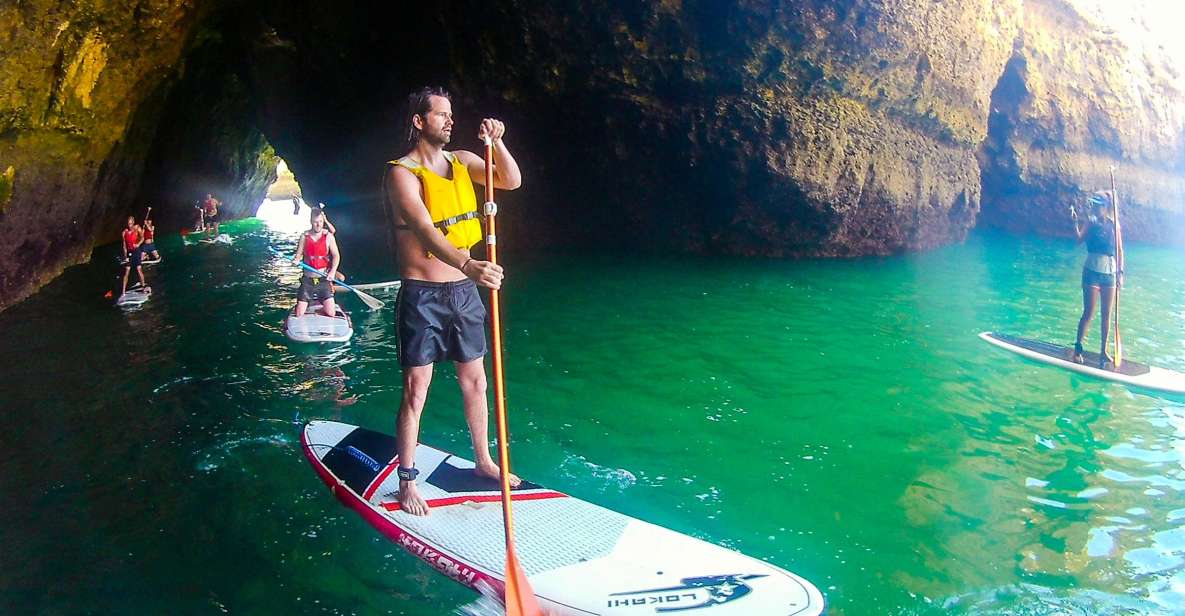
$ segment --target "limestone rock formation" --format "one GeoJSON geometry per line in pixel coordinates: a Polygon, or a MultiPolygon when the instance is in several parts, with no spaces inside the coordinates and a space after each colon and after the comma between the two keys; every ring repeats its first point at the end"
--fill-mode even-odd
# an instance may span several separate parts
{"type": "Polygon", "coordinates": [[[476,148],[476,122],[488,114],[507,120],[510,143],[524,168],[524,188],[501,197],[507,251],[591,245],[633,249],[776,256],[853,256],[919,250],[959,240],[978,222],[1024,231],[1064,234],[1066,204],[1099,186],[1114,163],[1122,195],[1130,199],[1129,239],[1181,241],[1182,101],[1178,56],[1145,35],[1152,25],[1107,18],[1104,0],[830,0],[721,2],[705,0],[444,3],[322,3],[309,0],[172,0],[63,3],[25,0],[0,6],[0,235],[20,239],[0,244],[0,307],[11,304],[115,236],[121,217],[152,203],[163,231],[190,225],[193,201],[208,191],[220,194],[229,216],[249,215],[272,179],[278,155],[298,174],[306,200],[330,202],[345,241],[383,241],[386,226],[378,180],[385,161],[400,155],[401,104],[408,90],[430,82],[455,91],[455,147],[476,148]]]}
{"type": "Polygon", "coordinates": [[[1177,61],[1185,56],[1185,45],[1171,24],[1179,20],[1170,3],[1142,2],[1118,3],[1081,0],[1027,0],[1020,34],[993,98],[989,137],[981,153],[985,196],[984,222],[1012,230],[1058,235],[1072,234],[1068,206],[1082,203],[1089,192],[1110,187],[1110,169],[1114,166],[1125,237],[1180,245],[1185,242],[1185,69],[1177,61]]]}

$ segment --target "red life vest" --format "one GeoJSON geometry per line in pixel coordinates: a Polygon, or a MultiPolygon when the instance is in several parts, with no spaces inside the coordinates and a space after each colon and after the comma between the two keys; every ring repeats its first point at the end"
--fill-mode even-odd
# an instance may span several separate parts
{"type": "Polygon", "coordinates": [[[205,214],[208,216],[212,216],[217,214],[217,201],[212,198],[205,200],[203,204],[205,209],[205,214]]]}
{"type": "Polygon", "coordinates": [[[152,228],[145,227],[144,235],[144,239],[145,243],[149,243],[153,242],[154,238],[154,232],[152,228]]]}
{"type": "Polygon", "coordinates": [[[304,244],[303,259],[306,264],[316,269],[323,270],[329,266],[330,262],[327,240],[329,233],[324,231],[320,239],[314,240],[310,234],[306,233],[304,237],[304,244]]]}
{"type": "Polygon", "coordinates": [[[122,236],[125,244],[125,248],[130,251],[135,249],[139,239],[138,233],[133,229],[125,229],[122,236]]]}

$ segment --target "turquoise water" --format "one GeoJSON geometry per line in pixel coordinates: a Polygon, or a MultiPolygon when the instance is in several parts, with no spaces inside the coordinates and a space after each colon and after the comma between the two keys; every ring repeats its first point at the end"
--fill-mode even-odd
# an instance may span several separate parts
{"type": "MultiPolygon", "coordinates": [[[[811,579],[826,595],[830,614],[1171,614],[1185,606],[1185,400],[1149,395],[1028,362],[982,343],[975,334],[988,329],[1070,343],[1080,307],[1080,248],[1063,241],[976,234],[964,244],[918,255],[846,261],[764,261],[583,255],[521,261],[507,245],[506,359],[516,473],[592,502],[766,559],[811,579]]],[[[37,295],[4,313],[0,479],[0,613],[450,613],[476,596],[389,543],[331,496],[298,451],[298,423],[311,418],[341,419],[392,433],[400,389],[390,307],[375,314],[348,296],[357,332],[349,345],[299,345],[285,340],[280,325],[298,274],[267,253],[269,244],[289,250],[295,237],[251,221],[226,225],[234,245],[184,245],[178,236],[160,242],[166,262],[147,271],[156,295],[140,310],[124,313],[102,299],[115,265],[102,250],[92,264],[71,269],[37,295]]],[[[1128,356],[1185,372],[1185,253],[1132,245],[1122,309],[1128,356]]],[[[450,368],[441,368],[429,400],[421,437],[440,448],[466,452],[469,445],[450,368]]],[[[345,256],[354,281],[390,279],[390,267],[374,252],[345,256]]]]}

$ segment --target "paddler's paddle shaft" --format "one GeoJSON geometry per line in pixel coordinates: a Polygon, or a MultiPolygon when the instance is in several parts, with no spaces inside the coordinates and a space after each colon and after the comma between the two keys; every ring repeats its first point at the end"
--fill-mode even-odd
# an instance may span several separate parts
{"type": "MultiPolygon", "coordinates": [[[[490,316],[492,335],[492,367],[494,382],[494,396],[499,454],[499,461],[506,548],[505,594],[506,612],[508,616],[526,615],[531,616],[542,615],[527,577],[518,561],[514,547],[507,416],[503,373],[500,306],[500,290],[490,289],[490,316]]],[[[497,209],[494,200],[493,143],[488,133],[484,138],[486,247],[488,261],[497,265],[497,250],[495,217],[497,209]]]]}
{"type": "Polygon", "coordinates": [[[1115,348],[1114,365],[1117,370],[1122,365],[1123,357],[1123,349],[1120,331],[1120,300],[1121,284],[1124,268],[1124,259],[1122,237],[1119,215],[1119,209],[1114,170],[1114,165],[1110,169],[1112,208],[1115,232],[1115,281],[1113,307],[1113,328],[1115,348]]]}

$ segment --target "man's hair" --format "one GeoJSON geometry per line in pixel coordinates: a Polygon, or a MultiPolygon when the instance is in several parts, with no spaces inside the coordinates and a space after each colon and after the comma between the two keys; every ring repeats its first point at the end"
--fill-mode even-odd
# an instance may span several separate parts
{"type": "Polygon", "coordinates": [[[324,210],[320,207],[310,207],[310,220],[313,220],[320,216],[324,214],[324,210]]]}
{"type": "Polygon", "coordinates": [[[421,131],[414,126],[413,119],[417,114],[426,119],[426,113],[431,110],[430,97],[437,96],[451,100],[449,93],[440,86],[425,86],[409,94],[407,105],[406,122],[406,145],[407,149],[414,147],[419,140],[421,131]]]}

